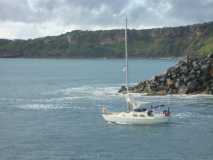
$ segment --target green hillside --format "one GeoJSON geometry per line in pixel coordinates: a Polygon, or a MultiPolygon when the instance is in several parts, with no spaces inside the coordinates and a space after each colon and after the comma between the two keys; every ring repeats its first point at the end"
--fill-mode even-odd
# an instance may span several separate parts
{"type": "MultiPolygon", "coordinates": [[[[124,47],[124,30],[109,30],[87,31],[76,30],[59,36],[52,36],[34,39],[24,40],[12,40],[0,39],[0,57],[40,57],[44,58],[51,57],[60,57],[64,58],[69,57],[79,58],[110,57],[123,57],[124,47]]],[[[187,54],[192,55],[199,55],[197,54],[207,55],[213,52],[213,22],[208,23],[187,26],[179,27],[139,30],[128,30],[128,44],[129,56],[134,57],[160,57],[183,56],[187,54]]]]}

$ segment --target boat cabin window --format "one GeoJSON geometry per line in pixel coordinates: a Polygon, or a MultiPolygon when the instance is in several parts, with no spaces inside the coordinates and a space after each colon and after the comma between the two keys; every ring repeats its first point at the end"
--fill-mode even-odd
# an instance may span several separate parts
{"type": "Polygon", "coordinates": [[[148,109],[144,108],[138,108],[133,110],[136,112],[144,112],[148,109]]]}

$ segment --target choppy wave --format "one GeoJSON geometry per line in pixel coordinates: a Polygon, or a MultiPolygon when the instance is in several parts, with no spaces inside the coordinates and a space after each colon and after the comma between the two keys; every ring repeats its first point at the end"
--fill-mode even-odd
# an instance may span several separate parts
{"type": "Polygon", "coordinates": [[[181,94],[177,95],[167,95],[170,96],[184,98],[189,99],[202,97],[201,98],[203,97],[206,98],[213,98],[213,95],[205,94],[196,94],[192,95],[184,94],[181,94]]]}
{"type": "Polygon", "coordinates": [[[81,110],[85,110],[89,108],[87,108],[78,106],[68,106],[70,107],[65,106],[61,106],[57,105],[58,106],[51,104],[26,104],[24,105],[20,105],[16,106],[17,108],[25,110],[52,110],[67,109],[81,110]]]}
{"type": "Polygon", "coordinates": [[[90,86],[82,86],[78,87],[72,87],[58,90],[51,93],[51,94],[55,94],[63,96],[70,97],[70,98],[77,95],[79,97],[83,98],[94,99],[104,97],[104,98],[109,97],[115,96],[119,96],[122,95],[118,93],[118,91],[119,87],[116,87],[112,86],[108,87],[90,86]]]}
{"type": "MultiPolygon", "coordinates": [[[[61,89],[48,93],[49,95],[53,94],[54,95],[59,95],[65,97],[70,97],[71,100],[73,98],[71,97],[85,98],[92,99],[96,99],[117,97],[121,97],[123,95],[119,93],[118,94],[119,87],[120,89],[121,84],[117,84],[113,86],[98,86],[86,85],[78,87],[72,87],[61,89]]],[[[163,100],[182,99],[189,99],[208,98],[213,98],[213,95],[202,94],[190,95],[185,94],[177,95],[170,95],[160,96],[154,95],[152,96],[144,94],[138,93],[130,93],[135,97],[147,99],[159,99],[163,100]]]]}
{"type": "Polygon", "coordinates": [[[172,103],[180,105],[192,105],[198,103],[202,103],[213,102],[213,95],[200,94],[194,95],[185,95],[187,94],[179,95],[169,95],[161,96],[155,95],[151,96],[136,94],[131,94],[134,96],[145,101],[152,102],[156,102],[156,103],[160,102],[161,103],[172,104],[172,103]]]}
{"type": "Polygon", "coordinates": [[[48,110],[52,109],[53,110],[57,109],[61,109],[63,108],[59,106],[55,106],[50,104],[27,104],[23,105],[19,105],[16,107],[20,109],[31,110],[48,110]]]}
{"type": "Polygon", "coordinates": [[[209,98],[213,98],[213,95],[205,94],[196,94],[192,95],[186,94],[179,94],[165,95],[148,95],[144,93],[145,94],[141,93],[132,93],[130,94],[137,96],[146,97],[161,98],[173,98],[171,97],[180,98],[184,98],[189,99],[202,97],[206,98],[205,97],[209,98]]]}
{"type": "Polygon", "coordinates": [[[190,112],[181,112],[183,113],[178,113],[174,115],[173,116],[173,117],[181,119],[189,118],[193,116],[194,115],[190,112]]]}
{"type": "Polygon", "coordinates": [[[44,103],[55,102],[70,101],[81,99],[83,97],[77,96],[64,96],[66,97],[61,97],[49,98],[45,98],[41,99],[43,98],[33,99],[17,98],[1,98],[0,101],[3,101],[12,102],[10,103],[15,102],[25,102],[40,103],[44,103]]]}
{"type": "Polygon", "coordinates": [[[206,118],[204,119],[208,118],[212,119],[213,117],[213,115],[202,114],[198,113],[186,112],[183,112],[179,113],[172,115],[172,117],[180,119],[189,119],[190,118],[200,120],[202,118],[206,118]]]}
{"type": "MultiPolygon", "coordinates": [[[[95,86],[84,85],[79,87],[69,87],[46,93],[43,97],[39,98],[32,99],[18,98],[0,98],[0,101],[6,102],[10,104],[14,104],[18,103],[18,108],[23,109],[32,109],[36,110],[43,109],[59,109],[64,108],[65,104],[79,105],[77,103],[82,103],[98,101],[97,103],[101,103],[102,100],[110,100],[111,102],[114,100],[119,100],[123,95],[118,93],[118,89],[120,88],[120,85],[116,85],[106,86],[103,85],[95,86]]],[[[148,96],[143,94],[137,93],[131,93],[131,95],[135,97],[136,100],[142,101],[150,103],[158,103],[156,104],[162,103],[166,105],[185,106],[193,105],[197,103],[208,103],[206,102],[213,103],[213,96],[211,95],[200,94],[194,95],[185,95],[187,94],[179,95],[154,96],[148,96]]],[[[179,113],[175,116],[179,118],[186,117],[190,115],[188,112],[187,115],[179,113]]]]}

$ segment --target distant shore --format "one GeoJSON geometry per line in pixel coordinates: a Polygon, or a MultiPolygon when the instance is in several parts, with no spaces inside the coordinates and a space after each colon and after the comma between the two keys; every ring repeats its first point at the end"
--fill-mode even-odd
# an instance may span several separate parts
{"type": "MultiPolygon", "coordinates": [[[[106,60],[117,59],[122,59],[125,57],[0,57],[0,59],[102,59],[106,60]]],[[[132,58],[133,60],[138,59],[147,59],[156,60],[154,59],[158,60],[160,59],[164,60],[163,59],[167,60],[176,59],[174,60],[178,59],[177,60],[182,58],[184,57],[171,57],[173,56],[169,57],[143,57],[139,56],[141,57],[131,57],[127,58],[131,60],[132,58]]]]}
{"type": "MultiPolygon", "coordinates": [[[[11,58],[16,58],[20,57],[25,58],[92,58],[122,58],[124,55],[124,29],[113,29],[111,30],[107,30],[87,31],[77,30],[56,36],[51,36],[25,40],[17,39],[13,40],[5,39],[0,39],[0,57],[11,58]]],[[[193,55],[209,55],[213,50],[212,44],[213,42],[213,22],[206,23],[175,27],[171,27],[148,29],[141,30],[131,29],[128,30],[128,49],[129,57],[178,57],[184,56],[188,54],[193,55]]]]}

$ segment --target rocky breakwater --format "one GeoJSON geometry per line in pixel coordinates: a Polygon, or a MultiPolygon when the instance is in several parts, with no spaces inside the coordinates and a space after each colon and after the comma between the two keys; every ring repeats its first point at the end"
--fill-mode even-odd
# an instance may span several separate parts
{"type": "MultiPolygon", "coordinates": [[[[129,88],[130,92],[139,93],[146,93],[151,95],[155,95],[178,94],[213,94],[213,54],[207,57],[203,57],[185,58],[184,59],[179,61],[176,65],[168,69],[166,72],[159,75],[154,76],[154,78],[150,80],[147,80],[143,81],[136,85],[129,88]]],[[[118,92],[123,92],[127,91],[125,87],[120,87],[122,88],[118,92]]]]}

